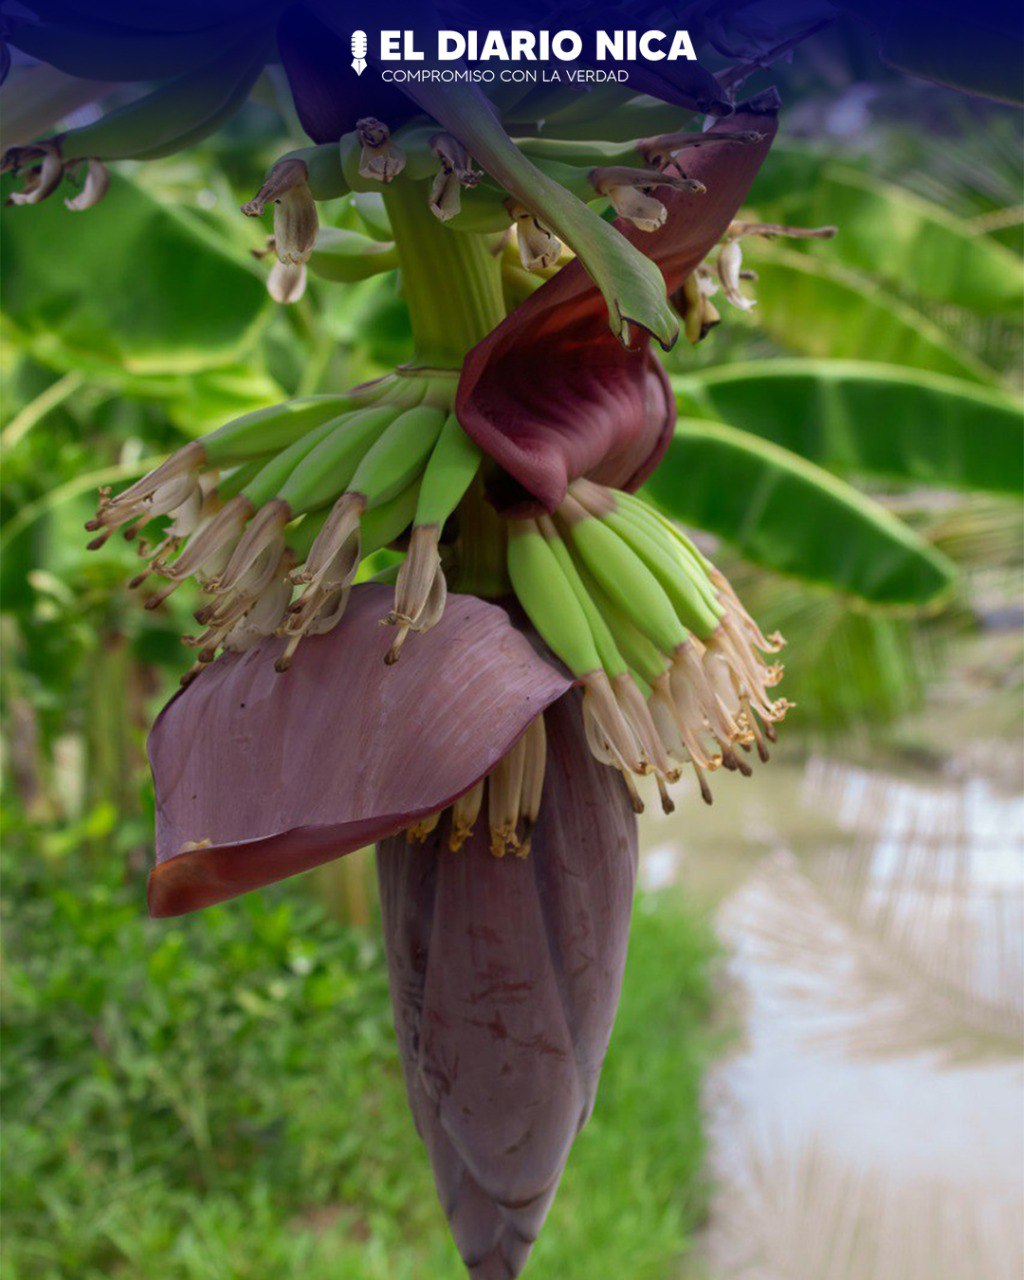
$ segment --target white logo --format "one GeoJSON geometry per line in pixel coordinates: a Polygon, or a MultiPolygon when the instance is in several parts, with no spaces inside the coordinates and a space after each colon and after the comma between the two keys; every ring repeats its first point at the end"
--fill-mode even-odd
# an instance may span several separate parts
{"type": "Polygon", "coordinates": [[[366,68],[367,36],[363,30],[353,32],[351,39],[351,50],[353,57],[351,65],[357,75],[361,75],[366,68]]]}

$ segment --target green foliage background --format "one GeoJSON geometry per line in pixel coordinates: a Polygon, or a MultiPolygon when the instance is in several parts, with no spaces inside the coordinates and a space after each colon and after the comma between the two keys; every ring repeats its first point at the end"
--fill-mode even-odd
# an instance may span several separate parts
{"type": "MultiPolygon", "coordinates": [[[[462,1273],[409,1115],[391,1024],[382,946],[376,932],[338,924],[317,901],[287,885],[172,924],[145,919],[138,875],[128,877],[115,857],[87,863],[47,842],[31,856],[34,833],[9,827],[3,898],[8,965],[5,981],[5,1149],[3,1271],[10,1279],[265,1280],[278,1276],[456,1280],[462,1273]]],[[[708,926],[648,903],[638,911],[625,993],[602,1084],[601,1112],[583,1134],[530,1274],[551,1280],[586,1273],[598,1280],[659,1280],[668,1261],[681,1254],[704,1209],[698,1089],[711,1046],[708,926]]]]}

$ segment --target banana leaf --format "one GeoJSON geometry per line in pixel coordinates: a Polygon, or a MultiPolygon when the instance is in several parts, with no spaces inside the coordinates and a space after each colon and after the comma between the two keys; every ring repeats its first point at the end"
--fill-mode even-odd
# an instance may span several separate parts
{"type": "Polygon", "coordinates": [[[991,385],[998,379],[995,371],[961,347],[934,322],[875,283],[837,263],[774,245],[760,244],[746,258],[758,273],[756,314],[761,327],[781,345],[807,356],[874,360],[932,371],[991,385]]]}
{"type": "Polygon", "coordinates": [[[882,724],[919,708],[929,683],[940,671],[946,636],[954,627],[923,626],[919,619],[848,606],[841,596],[808,590],[803,584],[766,573],[757,567],[726,562],[731,583],[765,632],[779,631],[786,639],[789,654],[799,654],[799,661],[786,662],[785,695],[798,705],[800,726],[833,729],[866,723],[882,724]]]}
{"type": "Polygon", "coordinates": [[[782,220],[807,226],[836,222],[841,230],[831,242],[812,242],[815,260],[841,262],[885,283],[901,293],[986,314],[1005,314],[1019,317],[1024,303],[1024,273],[1019,258],[1008,249],[972,229],[969,223],[946,212],[942,207],[872,175],[831,163],[818,170],[814,181],[794,187],[771,211],[782,220]]]}
{"type": "Polygon", "coordinates": [[[1007,0],[982,0],[972,5],[953,4],[951,0],[840,0],[839,7],[867,23],[879,39],[879,56],[887,65],[922,79],[1014,105],[1022,104],[1021,60],[1024,47],[1019,5],[1007,0]]]}
{"type": "Polygon", "coordinates": [[[729,423],[786,448],[833,472],[876,476],[894,480],[1020,496],[1024,490],[1024,417],[1017,402],[1005,393],[946,376],[893,366],[852,361],[784,359],[737,364],[672,379],[681,413],[729,423]]]}
{"type": "MultiPolygon", "coordinates": [[[[770,164],[762,166],[752,186],[746,203],[749,209],[756,210],[761,217],[773,217],[786,202],[794,198],[794,193],[805,191],[819,181],[824,167],[832,162],[832,156],[815,145],[778,139],[773,145],[770,164]]],[[[826,222],[837,225],[842,211],[833,210],[826,222]]]]}
{"type": "Polygon", "coordinates": [[[57,195],[37,206],[7,210],[4,219],[4,303],[13,336],[46,363],[111,376],[189,373],[233,362],[252,339],[255,329],[269,314],[269,300],[259,274],[250,266],[241,243],[233,248],[184,210],[158,202],[128,179],[115,173],[103,205],[82,213],[69,213],[57,195]]]}
{"type": "Polygon", "coordinates": [[[666,456],[647,484],[646,493],[670,517],[721,536],[753,563],[791,577],[822,586],[873,605],[922,607],[934,604],[953,587],[956,567],[883,507],[819,467],[781,447],[721,423],[687,420],[680,422],[666,456]]]}

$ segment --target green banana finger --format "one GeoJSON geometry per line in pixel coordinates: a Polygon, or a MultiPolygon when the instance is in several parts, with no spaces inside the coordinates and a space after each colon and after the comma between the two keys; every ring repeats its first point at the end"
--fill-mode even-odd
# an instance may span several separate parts
{"type": "Polygon", "coordinates": [[[424,471],[415,514],[415,525],[434,525],[440,529],[459,504],[479,469],[482,456],[481,450],[462,428],[454,414],[448,415],[424,471]]]}
{"type": "Polygon", "coordinates": [[[243,82],[251,88],[262,68],[263,39],[262,34],[258,42],[250,39],[219,55],[204,67],[186,72],[148,95],[105,115],[93,123],[58,137],[62,156],[66,162],[81,159],[119,160],[145,154],[159,154],[163,148],[175,149],[178,139],[192,135],[209,123],[208,132],[213,132],[223,121],[222,114],[227,104],[233,101],[243,82]]]}
{"type": "Polygon", "coordinates": [[[330,227],[322,227],[307,265],[314,274],[329,281],[343,283],[354,283],[397,268],[399,261],[395,244],[378,242],[358,232],[330,227]]]}
{"type": "MultiPolygon", "coordinates": [[[[357,415],[340,415],[319,424],[291,445],[268,460],[241,491],[255,510],[279,495],[293,474],[312,451],[324,441],[343,429],[343,425],[357,415]]],[[[294,514],[313,509],[316,504],[305,506],[291,507],[294,514]]]]}
{"type": "Polygon", "coordinates": [[[366,512],[362,518],[360,526],[363,558],[387,546],[400,536],[412,523],[420,488],[419,484],[413,483],[397,495],[366,512]]]}
{"type": "Polygon", "coordinates": [[[431,179],[436,171],[438,162],[431,145],[431,140],[438,132],[436,124],[430,123],[426,124],[413,122],[401,126],[393,133],[393,141],[400,149],[405,157],[404,174],[407,179],[414,181],[425,181],[431,179]]]}
{"type": "Polygon", "coordinates": [[[418,492],[413,525],[405,559],[397,576],[394,606],[384,619],[387,624],[396,628],[394,640],[385,660],[390,664],[397,661],[410,631],[424,632],[434,626],[443,614],[447,591],[439,544],[445,521],[458,505],[477,471],[481,455],[475,444],[465,434],[453,414],[447,413],[417,486],[418,492]]]}
{"type": "Polygon", "coordinates": [[[709,612],[718,620],[723,610],[709,575],[714,568],[685,535],[636,495],[609,489],[581,480],[573,485],[571,493],[587,510],[610,525],[648,562],[679,609],[682,621],[703,636],[708,619],[701,616],[709,612]],[[698,612],[691,618],[690,613],[694,609],[698,612]]]}
{"type": "Polygon", "coordinates": [[[429,405],[420,405],[399,415],[363,456],[346,487],[348,491],[364,498],[368,507],[383,503],[406,488],[421,472],[442,430],[447,414],[429,405]]]}
{"type": "MultiPolygon", "coordinates": [[[[454,401],[460,375],[458,370],[433,370],[428,375],[418,374],[419,380],[424,383],[424,393],[417,402],[441,410],[445,418],[451,411],[451,407],[454,401]]],[[[412,407],[411,401],[405,407],[412,407]]]]}
{"type": "Polygon", "coordinates": [[[704,603],[713,614],[720,617],[721,607],[714,586],[709,576],[709,570],[713,568],[703,556],[699,557],[689,540],[675,534],[649,509],[625,507],[618,514],[623,521],[635,527],[641,534],[655,543],[679,568],[697,590],[704,603]]]}
{"type": "Polygon", "coordinates": [[[280,160],[298,159],[307,166],[307,185],[315,201],[324,201],[341,197],[347,193],[349,189],[341,168],[337,144],[331,143],[296,149],[284,154],[280,160]]]}
{"type": "Polygon", "coordinates": [[[432,387],[432,378],[424,376],[411,377],[396,372],[374,384],[370,384],[370,389],[374,390],[374,405],[392,404],[402,409],[412,408],[421,403],[432,387]]]}
{"type": "Polygon", "coordinates": [[[505,192],[482,181],[474,188],[463,188],[461,192],[461,208],[449,221],[447,225],[454,230],[484,234],[505,232],[512,221],[506,203],[508,198],[505,192]]]}
{"type": "MultiPolygon", "coordinates": [[[[394,235],[382,195],[376,192],[370,193],[353,193],[350,199],[350,206],[357,215],[367,234],[380,241],[393,240],[394,235]]],[[[332,149],[337,161],[337,147],[332,149]]]]}
{"type": "Polygon", "coordinates": [[[580,673],[587,690],[597,740],[601,740],[600,752],[610,757],[605,761],[644,774],[653,766],[655,772],[665,775],[671,768],[646,709],[645,698],[650,694],[650,685],[631,671],[618,648],[607,623],[586,588],[569,552],[550,517],[542,516],[535,522],[560,578],[551,580],[555,590],[542,598],[555,601],[555,610],[566,610],[571,603],[578,608],[593,649],[601,666],[580,673]]]}
{"type": "Polygon", "coordinates": [[[364,579],[357,576],[356,582],[365,581],[376,584],[392,586],[396,584],[399,571],[401,567],[401,560],[397,563],[389,565],[364,579]]]}
{"type": "Polygon", "coordinates": [[[647,522],[652,527],[656,526],[671,535],[674,540],[685,551],[692,561],[707,574],[714,568],[712,562],[704,555],[693,541],[677,524],[658,509],[635,494],[616,490],[615,495],[619,506],[647,522]]]}
{"type": "MultiPolygon", "coordinates": [[[[708,598],[667,539],[654,539],[645,528],[617,510],[602,517],[603,523],[617,534],[647,567],[657,580],[672,603],[680,620],[686,628],[702,639],[709,637],[716,628],[724,610],[708,598]]],[[[702,572],[699,579],[707,581],[702,572]]]]}
{"type": "Polygon", "coordinates": [[[546,645],[578,677],[601,669],[601,661],[583,607],[564,579],[558,560],[549,542],[543,536],[533,520],[515,520],[510,522],[507,556],[508,571],[517,598],[546,645]]]}
{"type": "Polygon", "coordinates": [[[216,487],[216,494],[221,501],[226,501],[240,492],[248,484],[253,480],[265,464],[265,459],[257,458],[236,467],[219,478],[216,487]]]}
{"type": "MultiPolygon", "coordinates": [[[[418,495],[418,485],[414,484],[394,498],[366,513],[361,522],[361,538],[363,558],[387,546],[402,534],[411,523],[418,495]]],[[[330,507],[324,507],[306,515],[290,527],[286,535],[286,543],[294,552],[298,564],[303,563],[329,515],[330,507]]]]}
{"type": "MultiPolygon", "coordinates": [[[[634,141],[622,142],[585,141],[546,137],[525,137],[513,139],[522,151],[534,160],[559,162],[570,166],[591,169],[595,167],[613,166],[641,167],[645,163],[634,141]]],[[[655,181],[658,174],[652,174],[655,181]]]]}
{"type": "Polygon", "coordinates": [[[335,417],[352,404],[352,397],[348,395],[319,395],[287,401],[244,415],[225,424],[201,439],[205,460],[209,466],[225,466],[238,463],[286,448],[298,440],[315,426],[335,417]]]}
{"type": "Polygon", "coordinates": [[[635,675],[640,677],[646,685],[651,686],[671,666],[671,659],[659,649],[636,625],[630,616],[612,601],[584,567],[579,569],[582,582],[605,621],[623,658],[635,675]]]}
{"type": "Polygon", "coordinates": [[[337,419],[330,427],[281,479],[273,495],[286,502],[293,513],[314,510],[332,501],[347,489],[363,458],[401,413],[394,405],[380,405],[337,419]]]}
{"type": "Polygon", "coordinates": [[[647,535],[678,558],[680,565],[698,587],[702,595],[712,612],[719,614],[720,602],[711,577],[716,568],[699,550],[690,538],[662,514],[634,495],[616,493],[617,505],[623,517],[646,531],[647,535]]]}
{"type": "Polygon", "coordinates": [[[557,561],[566,585],[575,597],[583,611],[603,668],[611,678],[627,673],[627,664],[619,650],[608,626],[587,590],[568,549],[558,534],[550,517],[540,517],[537,523],[557,561]]]}
{"type": "Polygon", "coordinates": [[[664,588],[647,565],[619,536],[601,520],[588,514],[576,500],[570,497],[565,500],[559,510],[565,521],[572,544],[579,552],[582,561],[611,598],[622,610],[635,619],[643,632],[665,653],[671,653],[687,639],[687,632],[664,588]]]}

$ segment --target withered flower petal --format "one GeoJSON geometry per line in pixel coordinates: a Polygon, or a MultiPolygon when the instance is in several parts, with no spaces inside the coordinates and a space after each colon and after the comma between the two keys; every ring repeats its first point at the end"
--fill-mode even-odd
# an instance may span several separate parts
{"type": "Polygon", "coordinates": [[[149,905],[154,917],[182,914],[306,870],[407,827],[418,818],[444,808],[491,770],[540,711],[564,693],[572,681],[515,628],[503,608],[468,596],[451,596],[443,619],[391,668],[383,662],[392,637],[378,625],[393,601],[390,588],[369,584],[355,588],[345,617],[336,628],[301,645],[286,676],[272,669],[286,642],[272,637],[241,653],[221,657],[171,700],[156,722],[148,744],[156,791],[157,864],[150,876],[149,905]]]}
{"type": "MultiPolygon", "coordinates": [[[[518,514],[558,507],[570,482],[581,475],[627,491],[639,487],[657,464],[668,444],[674,419],[673,403],[646,334],[632,351],[623,348],[608,329],[603,298],[579,263],[571,262],[520,305],[464,359],[456,410],[464,429],[517,482],[506,492],[493,494],[498,506],[518,514]]],[[[652,232],[640,231],[621,219],[614,225],[661,266],[670,293],[694,270],[727,230],[768,151],[775,131],[777,96],[770,92],[748,102],[711,132],[760,133],[760,141],[697,148],[685,154],[685,177],[703,184],[704,194],[655,185],[654,192],[669,213],[665,225],[652,232]]]]}
{"type": "Polygon", "coordinates": [[[527,859],[494,859],[485,832],[480,827],[457,854],[447,848],[447,818],[422,845],[409,846],[401,835],[380,843],[378,871],[394,1015],[410,1105],[430,1156],[439,1195],[461,1254],[473,1280],[509,1280],[519,1274],[545,1219],[575,1137],[590,1117],[620,994],[636,870],[636,821],[618,773],[595,762],[586,748],[579,693],[572,692],[545,713],[548,747],[544,797],[527,859]]]}

